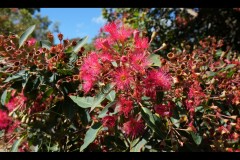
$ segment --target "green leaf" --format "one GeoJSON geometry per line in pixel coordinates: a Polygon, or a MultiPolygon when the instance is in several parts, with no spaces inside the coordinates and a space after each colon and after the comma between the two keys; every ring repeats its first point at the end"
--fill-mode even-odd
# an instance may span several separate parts
{"type": "Polygon", "coordinates": [[[49,82],[53,83],[56,79],[57,76],[56,73],[53,73],[51,77],[49,78],[49,82]]]}
{"type": "Polygon", "coordinates": [[[50,41],[48,40],[42,40],[41,42],[40,40],[40,45],[42,48],[46,48],[46,49],[50,50],[52,45],[50,41]]]}
{"type": "Polygon", "coordinates": [[[204,111],[204,110],[203,106],[199,106],[195,108],[195,112],[199,112],[203,113],[204,111]]]}
{"type": "Polygon", "coordinates": [[[52,147],[48,148],[50,151],[55,152],[59,150],[59,145],[58,144],[54,144],[52,147]]]}
{"type": "Polygon", "coordinates": [[[115,98],[116,94],[116,92],[114,90],[110,92],[106,97],[108,100],[113,102],[115,98]]]}
{"type": "Polygon", "coordinates": [[[9,92],[6,90],[5,90],[2,95],[1,98],[1,104],[4,105],[6,104],[4,103],[7,103],[10,98],[10,92],[9,92]]]}
{"type": "Polygon", "coordinates": [[[226,70],[227,70],[236,66],[236,64],[230,64],[226,66],[225,69],[226,70]]]}
{"type": "Polygon", "coordinates": [[[192,132],[190,132],[191,135],[194,141],[197,145],[200,145],[202,141],[202,137],[200,136],[199,135],[199,134],[192,132]]]}
{"type": "Polygon", "coordinates": [[[149,60],[152,62],[152,66],[156,66],[161,67],[161,65],[160,56],[156,54],[152,54],[149,56],[149,60]]]}
{"type": "Polygon", "coordinates": [[[82,124],[85,126],[86,126],[91,122],[91,118],[89,113],[88,110],[81,108],[79,108],[79,112],[82,124]]]}
{"type": "Polygon", "coordinates": [[[217,58],[221,56],[222,52],[222,50],[217,50],[216,55],[215,53],[215,58],[217,58]]]}
{"type": "Polygon", "coordinates": [[[174,125],[178,128],[179,128],[180,124],[180,123],[179,119],[178,119],[171,117],[170,118],[171,120],[174,125]]]}
{"type": "Polygon", "coordinates": [[[131,140],[130,147],[131,149],[136,146],[140,139],[141,138],[137,138],[138,139],[134,139],[132,142],[131,140]]]}
{"type": "MultiPolygon", "coordinates": [[[[108,95],[110,90],[112,89],[113,85],[108,85],[102,90],[104,91],[99,93],[94,97],[84,97],[70,96],[71,99],[77,104],[81,107],[84,108],[90,108],[91,106],[90,112],[102,102],[108,95]]],[[[111,99],[113,98],[112,96],[111,99]]]]}
{"type": "Polygon", "coordinates": [[[117,61],[112,61],[114,62],[111,62],[114,67],[118,67],[117,63],[115,62],[117,61]]]}
{"type": "Polygon", "coordinates": [[[142,139],[138,144],[137,142],[137,146],[136,144],[133,148],[131,148],[130,152],[141,152],[141,150],[147,142],[145,139],[142,139]]]}
{"type": "Polygon", "coordinates": [[[208,71],[206,73],[208,77],[213,77],[217,75],[217,73],[216,72],[208,71]]]}
{"type": "Polygon", "coordinates": [[[54,91],[53,88],[50,88],[44,93],[43,98],[46,98],[50,96],[53,92],[54,91]]]}
{"type": "Polygon", "coordinates": [[[78,52],[81,48],[87,41],[88,40],[88,36],[84,37],[80,42],[79,40],[78,44],[74,47],[73,52],[78,53],[78,52]]]}
{"type": "Polygon", "coordinates": [[[77,54],[73,53],[70,55],[69,62],[70,64],[74,63],[78,58],[77,54]]]}
{"type": "Polygon", "coordinates": [[[89,144],[93,142],[97,135],[98,131],[102,128],[102,124],[99,122],[94,124],[91,126],[91,127],[86,133],[84,140],[84,144],[81,146],[80,151],[81,152],[87,147],[88,147],[89,144]]]}
{"type": "Polygon", "coordinates": [[[21,143],[24,138],[24,136],[22,137],[14,142],[14,143],[11,149],[11,152],[18,152],[18,149],[21,144],[21,143]]]}
{"type": "Polygon", "coordinates": [[[19,79],[20,77],[24,76],[25,71],[23,70],[21,70],[21,71],[14,75],[8,77],[4,82],[5,83],[9,82],[13,80],[19,79]]]}
{"type": "Polygon", "coordinates": [[[79,106],[83,108],[88,108],[92,107],[94,101],[94,97],[84,97],[70,96],[71,99],[79,106]]]}
{"type": "Polygon", "coordinates": [[[231,78],[232,76],[235,72],[233,69],[232,71],[228,72],[227,77],[227,78],[231,78]]]}
{"type": "Polygon", "coordinates": [[[103,92],[107,94],[106,98],[110,101],[113,102],[115,98],[116,94],[116,93],[113,89],[109,94],[109,91],[115,86],[112,84],[107,84],[105,88],[104,87],[103,92]]]}
{"type": "Polygon", "coordinates": [[[19,43],[19,48],[22,46],[27,39],[30,34],[34,31],[35,27],[35,25],[34,25],[30,27],[20,36],[19,43]]]}
{"type": "Polygon", "coordinates": [[[73,51],[73,47],[71,46],[67,48],[67,50],[66,48],[64,52],[67,53],[71,53],[73,51]]]}
{"type": "Polygon", "coordinates": [[[98,106],[105,98],[105,94],[101,93],[100,93],[98,94],[94,97],[94,99],[93,104],[90,110],[90,113],[93,109],[94,111],[94,108],[98,106]]]}
{"type": "Polygon", "coordinates": [[[111,102],[105,106],[103,110],[102,110],[98,116],[98,118],[102,118],[106,116],[107,114],[106,113],[108,112],[108,108],[109,108],[115,104],[116,102],[117,101],[112,101],[114,102],[111,102]]]}
{"type": "Polygon", "coordinates": [[[155,114],[154,116],[151,111],[145,107],[142,107],[141,113],[142,117],[150,128],[158,135],[159,135],[160,138],[164,138],[163,132],[160,130],[159,126],[156,125],[157,119],[158,118],[155,114]]]}

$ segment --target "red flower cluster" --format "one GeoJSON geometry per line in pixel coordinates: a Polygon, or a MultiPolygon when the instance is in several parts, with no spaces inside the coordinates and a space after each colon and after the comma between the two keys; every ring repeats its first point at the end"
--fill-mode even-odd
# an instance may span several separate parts
{"type": "MultiPolygon", "coordinates": [[[[148,38],[142,37],[140,36],[140,32],[118,22],[114,22],[107,24],[103,27],[102,31],[106,32],[107,36],[96,39],[95,44],[97,51],[91,52],[83,59],[83,63],[80,68],[79,76],[82,83],[83,90],[87,95],[94,87],[94,91],[98,86],[98,82],[105,84],[114,84],[115,88],[114,88],[118,96],[117,101],[117,107],[119,115],[124,115],[125,118],[130,118],[132,119],[123,125],[127,135],[134,137],[136,137],[140,131],[144,129],[144,124],[133,120],[134,114],[133,109],[139,106],[134,104],[137,104],[142,96],[148,96],[155,100],[156,96],[156,89],[167,90],[171,88],[172,81],[171,76],[162,69],[156,69],[151,67],[151,62],[149,58],[150,52],[147,50],[149,46],[148,38]],[[132,123],[135,127],[132,127],[132,123]]],[[[106,127],[110,120],[108,116],[103,119],[103,123],[106,127]]]]}

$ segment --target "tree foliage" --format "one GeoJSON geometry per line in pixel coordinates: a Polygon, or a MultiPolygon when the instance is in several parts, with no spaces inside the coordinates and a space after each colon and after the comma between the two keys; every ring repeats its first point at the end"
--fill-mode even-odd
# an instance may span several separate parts
{"type": "Polygon", "coordinates": [[[156,37],[153,42],[153,46],[155,50],[160,44],[167,43],[169,50],[173,47],[181,47],[182,45],[191,44],[191,46],[198,44],[199,40],[205,37],[210,36],[214,36],[219,39],[223,39],[234,49],[240,49],[240,32],[239,28],[240,24],[240,13],[238,9],[228,8],[194,8],[190,9],[184,8],[122,8],[106,9],[101,10],[103,15],[109,22],[121,18],[124,22],[129,24],[135,28],[139,28],[144,31],[149,38],[152,36],[153,31],[157,32],[156,37]]]}
{"type": "MultiPolygon", "coordinates": [[[[52,22],[49,20],[47,16],[43,17],[42,17],[40,13],[35,13],[40,11],[40,9],[38,8],[1,8],[0,11],[0,33],[3,34],[16,34],[20,35],[21,34],[26,30],[26,26],[36,25],[36,31],[31,35],[34,37],[39,40],[44,39],[46,39],[46,33],[50,31],[49,27],[52,22]]],[[[58,25],[55,25],[53,30],[58,31],[58,25]]]]}

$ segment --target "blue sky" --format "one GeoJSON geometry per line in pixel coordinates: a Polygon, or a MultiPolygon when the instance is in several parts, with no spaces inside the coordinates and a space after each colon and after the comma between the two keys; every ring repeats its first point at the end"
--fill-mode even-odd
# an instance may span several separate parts
{"type": "Polygon", "coordinates": [[[60,32],[64,35],[64,39],[67,38],[69,39],[74,38],[80,37],[89,36],[89,38],[88,42],[90,42],[92,38],[98,34],[100,29],[104,24],[106,22],[101,15],[101,8],[41,8],[40,13],[43,16],[48,16],[49,19],[53,22],[48,29],[52,30],[52,26],[54,22],[59,22],[59,28],[60,32]]]}

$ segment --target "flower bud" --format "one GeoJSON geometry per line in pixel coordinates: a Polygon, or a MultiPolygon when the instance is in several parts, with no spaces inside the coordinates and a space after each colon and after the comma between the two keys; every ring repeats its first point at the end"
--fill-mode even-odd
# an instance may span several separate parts
{"type": "Polygon", "coordinates": [[[122,63],[127,62],[127,57],[126,56],[122,56],[121,58],[121,62],[124,62],[122,63]]]}
{"type": "Polygon", "coordinates": [[[104,39],[102,43],[103,46],[108,49],[109,47],[110,49],[110,46],[108,42],[108,40],[104,39]]]}
{"type": "Polygon", "coordinates": [[[138,30],[134,30],[133,34],[134,38],[134,40],[138,39],[139,37],[140,32],[138,30]]]}
{"type": "Polygon", "coordinates": [[[63,39],[63,34],[59,33],[58,36],[58,38],[61,42],[63,39]]]}
{"type": "Polygon", "coordinates": [[[54,38],[52,33],[48,32],[47,37],[52,44],[54,39],[54,38]]]}

